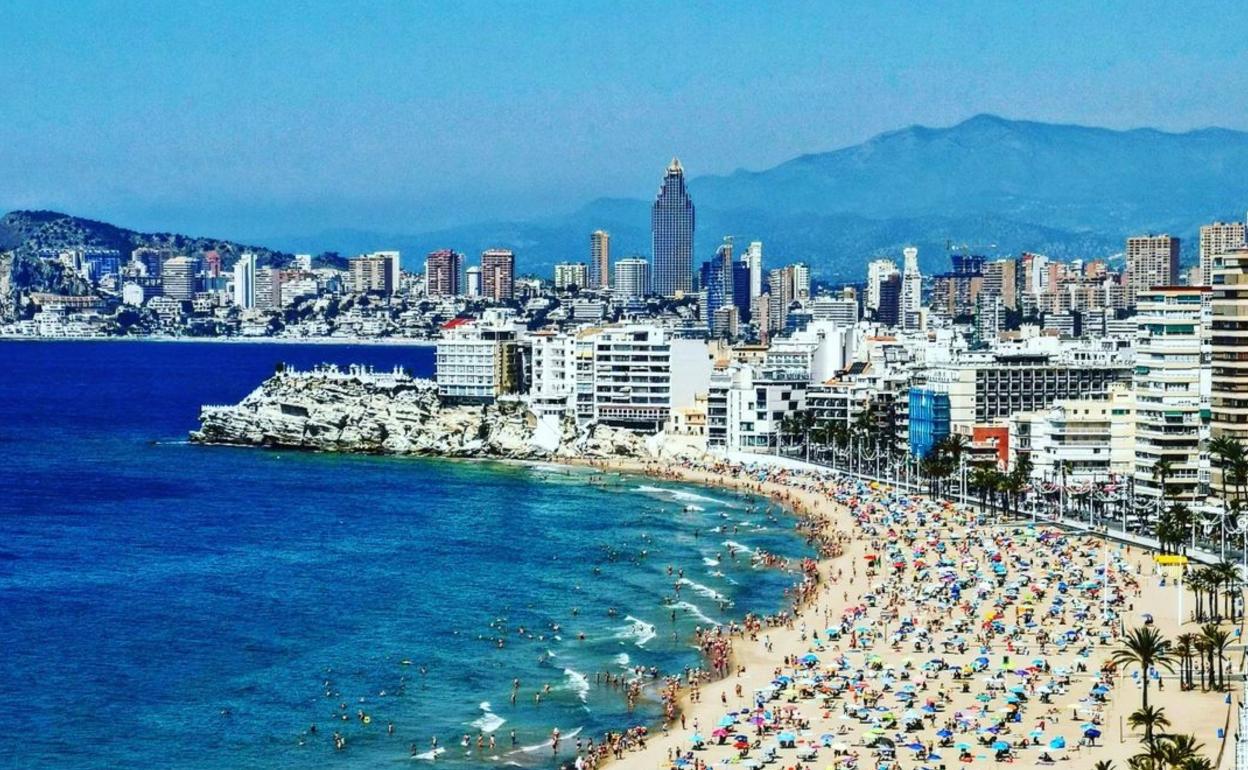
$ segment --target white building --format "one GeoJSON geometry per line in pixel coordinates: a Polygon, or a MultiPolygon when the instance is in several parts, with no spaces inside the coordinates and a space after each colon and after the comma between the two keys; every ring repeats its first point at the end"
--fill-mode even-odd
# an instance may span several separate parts
{"type": "Polygon", "coordinates": [[[917,261],[918,249],[914,247],[908,247],[903,250],[904,260],[904,268],[902,278],[901,317],[901,326],[906,329],[921,329],[922,293],[922,278],[917,261]]]}
{"type": "Polygon", "coordinates": [[[614,269],[614,285],[613,290],[616,296],[625,299],[641,298],[647,296],[650,292],[650,267],[648,261],[642,258],[633,257],[622,259],[616,262],[614,269]]]}
{"type": "Polygon", "coordinates": [[[480,266],[472,266],[465,269],[465,294],[469,297],[478,297],[482,296],[483,288],[483,283],[482,270],[480,266]]]}
{"type": "Polygon", "coordinates": [[[629,428],[642,432],[658,432],[669,419],[672,406],[672,344],[665,331],[652,326],[627,325],[603,328],[593,339],[593,420],[604,424],[629,428]]]}
{"type": "Polygon", "coordinates": [[[718,368],[712,373],[707,400],[707,445],[727,450],[760,453],[775,453],[780,445],[782,424],[786,417],[805,408],[805,395],[809,383],[805,371],[799,368],[769,365],[756,366],[748,363],[733,362],[722,368],[718,368]]]}
{"type": "Polygon", "coordinates": [[[531,409],[538,418],[551,421],[555,425],[561,423],[564,417],[574,417],[576,413],[577,376],[576,357],[576,336],[552,331],[540,331],[528,336],[530,368],[530,384],[528,398],[531,409]]]}
{"type": "Polygon", "coordinates": [[[751,300],[761,295],[762,287],[763,242],[759,241],[752,241],[742,257],[742,261],[747,266],[749,273],[749,296],[751,300]]]}
{"type": "Polygon", "coordinates": [[[1209,462],[1200,449],[1208,438],[1208,426],[1203,416],[1209,412],[1211,384],[1210,349],[1211,291],[1203,287],[1156,287],[1137,294],[1135,364],[1136,425],[1135,494],[1155,499],[1161,498],[1163,480],[1157,474],[1157,463],[1168,460],[1170,468],[1164,480],[1166,497],[1192,505],[1202,499],[1209,480],[1209,462]]]}
{"type": "Polygon", "coordinates": [[[248,309],[255,307],[256,256],[251,253],[243,253],[234,267],[234,281],[233,290],[234,302],[239,308],[248,309]]]}
{"type": "Polygon", "coordinates": [[[1033,464],[1032,478],[1055,483],[1078,484],[1091,481],[1103,482],[1131,475],[1135,465],[1135,396],[1125,384],[1116,384],[1104,399],[1064,399],[1043,410],[1018,412],[1009,417],[1009,448],[1012,467],[1021,454],[1028,454],[1033,464]]]}
{"type": "Polygon", "coordinates": [[[554,272],[554,289],[564,291],[574,287],[581,289],[588,288],[588,267],[585,263],[563,262],[555,265],[554,272]]]}
{"type": "Polygon", "coordinates": [[[511,310],[490,308],[477,323],[466,319],[456,319],[443,326],[442,335],[436,346],[435,365],[439,397],[450,403],[489,403],[501,395],[515,393],[521,385],[516,327],[511,310]]]}

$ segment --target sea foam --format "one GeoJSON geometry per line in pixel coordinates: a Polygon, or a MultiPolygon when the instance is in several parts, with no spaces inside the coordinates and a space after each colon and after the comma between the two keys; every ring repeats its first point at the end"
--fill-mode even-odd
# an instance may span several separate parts
{"type": "Polygon", "coordinates": [[[642,647],[648,642],[657,636],[656,627],[652,624],[642,621],[631,616],[626,616],[625,620],[629,621],[629,625],[625,627],[617,634],[617,638],[625,640],[630,639],[634,639],[635,646],[642,647]]]}
{"type": "Polygon", "coordinates": [[[470,725],[485,733],[493,733],[507,721],[491,711],[491,704],[487,701],[483,701],[479,706],[483,713],[479,718],[471,722],[470,725]]]}

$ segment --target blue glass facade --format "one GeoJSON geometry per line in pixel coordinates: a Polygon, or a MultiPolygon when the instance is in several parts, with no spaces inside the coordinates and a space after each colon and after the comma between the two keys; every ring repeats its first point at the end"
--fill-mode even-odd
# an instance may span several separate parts
{"type": "Polygon", "coordinates": [[[654,293],[666,296],[691,292],[693,287],[693,267],[694,207],[687,192],[683,168],[675,157],[668,168],[658,195],[652,207],[652,240],[653,262],[652,286],[654,293]]]}
{"type": "Polygon", "coordinates": [[[947,394],[921,388],[912,388],[909,393],[909,448],[912,455],[918,457],[925,457],[936,444],[950,434],[950,402],[947,394]]]}

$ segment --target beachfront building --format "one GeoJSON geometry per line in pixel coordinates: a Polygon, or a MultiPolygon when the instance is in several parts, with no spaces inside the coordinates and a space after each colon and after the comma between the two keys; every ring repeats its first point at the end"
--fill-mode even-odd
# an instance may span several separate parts
{"type": "MultiPolygon", "coordinates": [[[[1211,278],[1211,353],[1210,438],[1227,437],[1248,443],[1248,248],[1237,248],[1212,257],[1211,278]]],[[[1211,481],[1215,489],[1221,489],[1221,470],[1214,468],[1211,474],[1211,481]]]]}
{"type": "Polygon", "coordinates": [[[1135,465],[1135,395],[1125,383],[1114,383],[1103,398],[1081,399],[1060,399],[1045,409],[1018,412],[1009,416],[1008,446],[1012,467],[1024,453],[1031,457],[1033,479],[1056,483],[1077,484],[1092,481],[1105,482],[1126,477],[1133,473],[1135,465]]]}
{"type": "Polygon", "coordinates": [[[376,293],[388,296],[395,294],[399,288],[400,273],[399,268],[399,251],[387,251],[363,255],[349,259],[349,271],[351,291],[359,293],[376,293]]]}
{"type": "Polygon", "coordinates": [[[162,288],[164,296],[181,301],[188,301],[194,296],[196,289],[198,262],[190,257],[179,256],[167,260],[163,263],[161,273],[162,288]]]}
{"type": "Polygon", "coordinates": [[[1132,369],[1130,358],[1117,351],[1070,347],[1051,351],[1022,349],[983,353],[960,352],[950,360],[929,365],[924,372],[925,386],[949,396],[951,431],[969,431],[975,425],[998,421],[1018,412],[1041,410],[1061,399],[1105,396],[1111,383],[1130,381],[1132,369]]]}
{"type": "Polygon", "coordinates": [[[624,427],[645,433],[657,433],[669,419],[672,406],[672,341],[666,331],[653,326],[624,325],[601,329],[593,338],[593,420],[616,427],[624,427]]]}
{"type": "Polygon", "coordinates": [[[783,443],[782,425],[785,418],[806,408],[805,395],[809,383],[807,373],[802,368],[771,365],[757,366],[734,362],[712,371],[707,398],[707,445],[735,452],[778,453],[783,443]]]}
{"type": "Polygon", "coordinates": [[[1154,503],[1161,497],[1164,482],[1166,499],[1193,505],[1203,500],[1208,483],[1208,456],[1202,456],[1202,447],[1208,436],[1210,369],[1209,331],[1212,293],[1205,287],[1154,287],[1137,296],[1136,337],[1134,384],[1136,398],[1135,491],[1137,497],[1151,498],[1154,503]]]}
{"type": "Polygon", "coordinates": [[[538,419],[548,420],[557,425],[566,417],[576,417],[577,371],[576,348],[577,336],[549,330],[531,333],[524,339],[528,349],[529,375],[530,385],[527,398],[531,409],[538,419]]]}
{"type": "Polygon", "coordinates": [[[435,360],[438,394],[445,404],[479,404],[492,402],[503,395],[520,393],[523,387],[520,351],[517,339],[518,328],[510,311],[490,308],[478,322],[470,319],[456,319],[442,326],[442,338],[437,342],[435,360]]]}

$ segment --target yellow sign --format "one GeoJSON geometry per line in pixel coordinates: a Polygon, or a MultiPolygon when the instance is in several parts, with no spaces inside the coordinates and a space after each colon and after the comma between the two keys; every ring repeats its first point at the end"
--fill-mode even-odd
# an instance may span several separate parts
{"type": "Polygon", "coordinates": [[[1182,555],[1168,554],[1158,554],[1154,556],[1155,563],[1165,566],[1187,565],[1188,561],[1188,557],[1182,555]]]}

